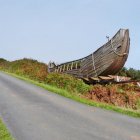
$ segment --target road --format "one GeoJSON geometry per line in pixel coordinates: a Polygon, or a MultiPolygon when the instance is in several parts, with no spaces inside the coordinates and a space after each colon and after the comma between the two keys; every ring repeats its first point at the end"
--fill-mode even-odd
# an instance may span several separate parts
{"type": "Polygon", "coordinates": [[[88,106],[71,100],[53,93],[47,91],[41,88],[21,80],[15,78],[0,72],[0,115],[4,121],[12,135],[14,136],[16,140],[140,140],[140,119],[133,118],[110,111],[88,106]]]}

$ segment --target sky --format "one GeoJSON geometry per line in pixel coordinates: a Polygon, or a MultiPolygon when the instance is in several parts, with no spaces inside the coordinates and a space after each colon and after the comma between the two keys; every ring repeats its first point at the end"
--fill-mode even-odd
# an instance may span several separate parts
{"type": "Polygon", "coordinates": [[[125,67],[130,68],[140,69],[140,0],[74,0],[0,0],[0,57],[12,61],[17,59],[28,58],[36,59],[42,62],[48,63],[50,61],[54,61],[58,63],[66,62],[84,57],[90,54],[105,43],[107,42],[106,36],[112,37],[120,28],[129,29],[131,42],[130,46],[130,50],[129,55],[125,67]]]}

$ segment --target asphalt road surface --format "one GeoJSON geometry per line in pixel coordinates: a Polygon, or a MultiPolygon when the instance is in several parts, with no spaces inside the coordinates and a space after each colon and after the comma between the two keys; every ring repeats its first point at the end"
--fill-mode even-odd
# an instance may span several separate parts
{"type": "Polygon", "coordinates": [[[140,140],[140,119],[138,119],[119,114],[114,112],[96,108],[81,104],[53,93],[47,91],[39,87],[33,85],[0,72],[0,115],[4,121],[10,131],[16,140],[140,140]]]}

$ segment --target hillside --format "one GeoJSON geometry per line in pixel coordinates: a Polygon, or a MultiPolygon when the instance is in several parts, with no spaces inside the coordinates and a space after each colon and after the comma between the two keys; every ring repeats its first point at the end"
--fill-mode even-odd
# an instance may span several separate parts
{"type": "Polygon", "coordinates": [[[30,78],[34,80],[43,81],[45,81],[48,73],[47,69],[48,69],[46,64],[39,62],[36,60],[24,58],[24,59],[14,61],[10,62],[6,60],[1,58],[0,61],[0,68],[2,69],[16,74],[23,75],[30,78]]]}
{"type": "MultiPolygon", "coordinates": [[[[21,76],[46,84],[56,87],[60,89],[63,89],[69,92],[70,94],[78,96],[81,98],[87,99],[94,102],[107,104],[124,108],[126,108],[140,111],[140,89],[137,85],[132,83],[130,84],[121,84],[117,85],[113,84],[109,85],[89,85],[85,84],[82,80],[78,79],[66,74],[50,73],[48,73],[48,69],[47,65],[43,63],[36,60],[24,58],[24,59],[14,61],[10,62],[6,60],[1,58],[0,61],[0,69],[11,73],[14,73],[21,76]]],[[[120,74],[124,75],[124,71],[121,71],[120,74]]],[[[130,72],[129,75],[130,77],[130,72]]]]}

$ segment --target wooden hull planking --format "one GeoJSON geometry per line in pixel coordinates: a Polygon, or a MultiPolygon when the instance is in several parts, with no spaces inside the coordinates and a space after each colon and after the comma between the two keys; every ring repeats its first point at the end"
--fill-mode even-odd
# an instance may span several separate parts
{"type": "Polygon", "coordinates": [[[120,29],[116,34],[114,37],[101,47],[91,54],[81,59],[76,60],[69,62],[64,63],[56,66],[54,63],[50,63],[49,66],[49,71],[52,72],[56,72],[69,74],[79,78],[85,78],[102,76],[113,75],[117,73],[124,65],[126,61],[128,56],[130,43],[129,34],[129,30],[127,29],[120,29]]]}

